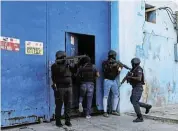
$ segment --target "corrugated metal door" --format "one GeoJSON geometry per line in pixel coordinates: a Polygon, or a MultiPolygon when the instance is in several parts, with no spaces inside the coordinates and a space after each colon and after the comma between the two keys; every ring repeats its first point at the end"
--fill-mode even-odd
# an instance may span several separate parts
{"type": "Polygon", "coordinates": [[[47,72],[46,67],[46,31],[46,2],[2,2],[2,35],[3,36],[21,39],[20,40],[20,51],[16,52],[13,51],[1,50],[2,60],[2,84],[2,92],[1,115],[1,126],[3,127],[35,122],[38,121],[38,117],[48,118],[49,111],[47,86],[46,77],[47,72]],[[25,54],[25,41],[30,41],[43,42],[43,55],[29,55],[25,54]]]}

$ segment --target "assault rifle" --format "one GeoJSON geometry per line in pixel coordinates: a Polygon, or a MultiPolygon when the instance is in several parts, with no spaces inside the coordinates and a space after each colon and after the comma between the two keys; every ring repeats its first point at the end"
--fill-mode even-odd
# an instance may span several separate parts
{"type": "Polygon", "coordinates": [[[111,64],[112,65],[116,67],[122,67],[123,69],[123,67],[129,70],[131,70],[131,68],[130,68],[126,65],[119,61],[114,62],[116,61],[112,59],[110,62],[111,64]],[[112,64],[113,63],[115,64],[112,64]]]}
{"type": "Polygon", "coordinates": [[[138,66],[133,70],[128,72],[121,82],[120,86],[126,81],[128,76],[133,76],[133,74],[135,71],[139,66],[138,66]]]}
{"type": "Polygon", "coordinates": [[[87,57],[87,55],[80,55],[78,56],[74,56],[66,57],[63,59],[57,59],[56,62],[65,61],[74,61],[74,63],[77,63],[79,61],[77,60],[85,57],[87,57]]]}
{"type": "Polygon", "coordinates": [[[125,68],[129,70],[131,70],[131,68],[119,61],[117,61],[118,66],[124,67],[125,68]]]}

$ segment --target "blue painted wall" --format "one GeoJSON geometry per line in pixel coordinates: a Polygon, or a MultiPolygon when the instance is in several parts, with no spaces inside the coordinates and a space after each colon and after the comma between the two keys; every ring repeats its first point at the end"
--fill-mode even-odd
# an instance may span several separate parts
{"type": "Polygon", "coordinates": [[[45,2],[41,3],[42,2],[2,2],[2,22],[1,35],[8,37],[16,38],[20,39],[20,51],[18,52],[5,51],[3,50],[1,51],[2,67],[1,65],[2,73],[2,94],[1,113],[2,117],[1,122],[2,126],[12,125],[20,123],[32,122],[37,120],[37,116],[42,117],[48,114],[47,97],[47,90],[46,75],[47,71],[46,58],[46,12],[46,6],[45,2]],[[25,49],[24,45],[26,40],[29,41],[38,41],[44,43],[44,56],[29,55],[25,55],[25,49]]]}
{"type": "MultiPolygon", "coordinates": [[[[2,2],[2,36],[18,38],[20,39],[20,51],[18,52],[2,51],[2,113],[1,111],[2,119],[2,126],[10,126],[15,124],[19,124],[33,122],[37,120],[37,117],[45,117],[45,120],[49,120],[52,116],[54,112],[54,103],[53,92],[50,87],[51,82],[50,79],[50,66],[55,59],[55,52],[59,50],[65,50],[65,32],[69,32],[93,35],[95,35],[95,42],[96,66],[101,72],[101,62],[106,58],[107,53],[111,46],[110,41],[110,7],[109,2],[84,2],[79,2],[2,2]],[[25,40],[30,41],[38,41],[44,43],[44,56],[29,55],[25,55],[25,40]]],[[[97,106],[100,111],[102,108],[102,77],[97,82],[97,106]]]]}
{"type": "MultiPolygon", "coordinates": [[[[49,18],[48,27],[48,41],[50,46],[49,47],[49,60],[52,61],[55,59],[55,52],[60,49],[65,51],[65,32],[70,32],[84,34],[94,35],[95,37],[95,60],[96,66],[99,70],[101,73],[101,63],[106,57],[107,59],[107,53],[110,48],[110,30],[109,32],[110,27],[109,23],[110,19],[109,3],[107,2],[49,2],[48,5],[48,20],[49,18]]],[[[96,103],[99,110],[103,109],[102,108],[102,78],[100,78],[97,82],[97,87],[96,91],[98,95],[97,97],[97,101],[96,103]]],[[[51,89],[51,103],[53,103],[53,92],[51,89]]],[[[54,107],[52,104],[51,109],[51,116],[54,111],[54,107]]]]}
{"type": "MultiPolygon", "coordinates": [[[[111,4],[111,49],[117,52],[117,60],[119,60],[120,51],[119,50],[119,2],[117,1],[113,1],[109,4],[111,4]]],[[[117,110],[120,112],[120,103],[119,101],[117,110]]],[[[118,84],[120,84],[119,79],[119,75],[117,79],[118,84]]],[[[110,102],[112,102],[112,98],[110,98],[110,102]]],[[[119,97],[120,99],[120,94],[119,97]]],[[[119,90],[120,92],[120,89],[119,90]]]]}

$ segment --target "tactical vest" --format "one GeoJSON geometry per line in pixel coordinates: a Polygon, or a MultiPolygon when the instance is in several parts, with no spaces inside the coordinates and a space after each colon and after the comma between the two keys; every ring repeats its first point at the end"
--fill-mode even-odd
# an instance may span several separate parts
{"type": "Polygon", "coordinates": [[[107,79],[111,80],[115,80],[118,74],[117,62],[114,60],[115,61],[111,60],[113,61],[108,60],[103,62],[103,66],[104,78],[107,79]]]}
{"type": "Polygon", "coordinates": [[[80,73],[81,71],[80,77],[81,75],[81,82],[94,82],[96,74],[95,73],[97,72],[95,72],[92,64],[88,63],[86,64],[81,68],[80,73]]]}
{"type": "Polygon", "coordinates": [[[137,74],[136,74],[139,68],[140,69],[142,70],[142,76],[141,81],[133,80],[134,79],[130,80],[130,83],[132,86],[143,85],[145,84],[144,80],[145,82],[144,77],[143,69],[139,66],[133,73],[133,77],[136,77],[137,74]]]}
{"type": "Polygon", "coordinates": [[[72,77],[71,79],[72,74],[69,67],[68,67],[64,64],[55,64],[55,71],[54,76],[55,74],[55,80],[57,84],[63,84],[68,85],[72,83],[72,77]]]}

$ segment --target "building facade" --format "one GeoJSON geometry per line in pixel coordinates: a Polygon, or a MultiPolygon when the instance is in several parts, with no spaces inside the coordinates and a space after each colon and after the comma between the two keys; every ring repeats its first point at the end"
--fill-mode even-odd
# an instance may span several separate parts
{"type": "MultiPolygon", "coordinates": [[[[138,1],[122,1],[106,2],[102,1],[78,2],[21,2],[1,2],[2,15],[1,16],[1,57],[2,61],[1,68],[2,75],[1,80],[2,84],[1,124],[2,127],[12,126],[21,124],[37,122],[41,119],[48,121],[53,118],[55,109],[53,93],[51,86],[50,66],[54,62],[56,50],[65,50],[68,56],[80,55],[85,54],[89,55],[92,59],[99,71],[102,72],[101,65],[102,61],[107,59],[107,54],[110,49],[115,50],[118,54],[118,58],[125,64],[131,67],[130,60],[135,56],[140,58],[142,62],[141,65],[144,68],[146,85],[144,87],[144,91],[142,101],[150,103],[156,106],[164,106],[168,104],[174,104],[178,103],[178,64],[175,60],[174,53],[174,46],[177,42],[177,35],[174,26],[171,22],[167,13],[165,10],[155,10],[154,8],[169,6],[174,12],[178,7],[172,2],[165,3],[165,2],[157,3],[159,2],[136,0],[138,1]]],[[[120,101],[119,108],[121,113],[133,110],[130,102],[131,86],[125,83],[120,88],[120,101]]],[[[97,79],[94,100],[94,105],[99,110],[103,110],[102,100],[103,96],[103,77],[97,79]]],[[[77,108],[78,98],[78,89],[75,85],[73,88],[74,94],[73,99],[73,108],[77,108]]],[[[126,75],[127,70],[122,70],[120,80],[126,75]]]]}
{"type": "MultiPolygon", "coordinates": [[[[135,1],[123,1],[119,2],[119,50],[120,60],[125,63],[129,65],[130,61],[133,56],[139,57],[141,60],[141,65],[144,69],[146,86],[145,84],[144,89],[142,101],[152,104],[155,106],[165,106],[169,104],[178,104],[178,62],[175,61],[175,51],[174,47],[177,42],[177,38],[178,34],[176,32],[175,25],[171,21],[167,12],[163,9],[159,10],[158,8],[163,7],[170,7],[173,11],[174,14],[177,9],[178,12],[178,6],[174,2],[168,1],[157,1],[147,0],[145,1],[139,0],[135,1]],[[145,17],[149,15],[149,19],[145,17]],[[125,7],[129,7],[129,9],[125,7]]],[[[129,111],[132,110],[132,106],[130,103],[131,85],[125,84],[120,88],[121,96],[120,105],[125,105],[120,107],[121,112],[129,111]]],[[[127,71],[123,71],[121,78],[122,79],[127,71]]]]}

